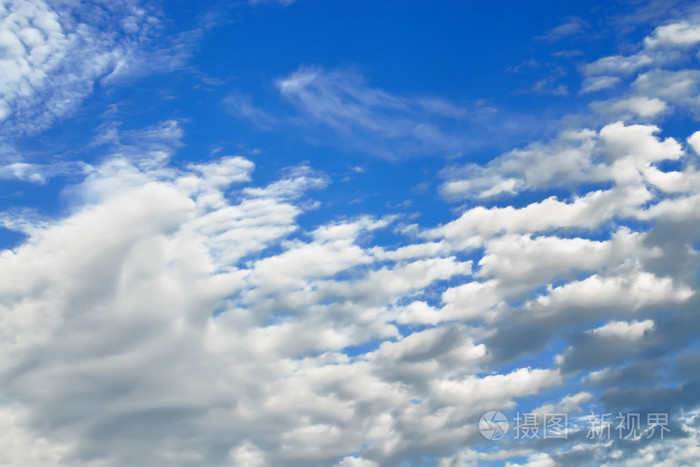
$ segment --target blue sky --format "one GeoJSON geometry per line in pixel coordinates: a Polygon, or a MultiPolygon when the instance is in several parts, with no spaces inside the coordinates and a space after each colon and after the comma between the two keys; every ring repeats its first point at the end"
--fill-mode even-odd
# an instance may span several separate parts
{"type": "Polygon", "coordinates": [[[700,9],[694,1],[557,2],[282,1],[184,2],[7,0],[0,7],[0,388],[0,464],[12,466],[462,466],[695,465],[700,457],[698,438],[700,227],[700,70],[700,9]],[[552,414],[567,415],[566,439],[522,439],[517,415],[531,414],[542,424],[552,414]],[[505,439],[487,440],[481,415],[500,410],[510,421],[505,439]],[[610,440],[592,436],[594,417],[608,413],[612,420],[610,440]],[[641,435],[618,436],[618,420],[638,413],[641,435]],[[665,415],[665,439],[647,421],[665,415]]]}

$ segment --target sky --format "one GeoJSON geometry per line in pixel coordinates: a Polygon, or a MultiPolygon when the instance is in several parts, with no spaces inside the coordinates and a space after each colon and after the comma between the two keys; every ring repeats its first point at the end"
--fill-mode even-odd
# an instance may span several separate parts
{"type": "Polygon", "coordinates": [[[14,467],[261,466],[691,466],[700,463],[700,3],[675,0],[559,1],[474,1],[254,0],[248,1],[0,0],[0,433],[0,465],[14,467]]]}

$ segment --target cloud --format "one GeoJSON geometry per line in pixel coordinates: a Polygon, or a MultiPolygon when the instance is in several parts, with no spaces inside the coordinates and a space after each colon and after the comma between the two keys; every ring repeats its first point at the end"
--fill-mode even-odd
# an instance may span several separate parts
{"type": "Polygon", "coordinates": [[[645,38],[640,51],[630,55],[613,55],[601,58],[584,66],[583,71],[586,76],[604,75],[615,76],[628,76],[642,69],[657,66],[663,66],[687,61],[687,50],[697,45],[700,41],[698,21],[700,17],[694,14],[689,20],[675,22],[655,28],[653,32],[645,38]]]}
{"type": "Polygon", "coordinates": [[[274,3],[278,3],[283,6],[285,7],[290,5],[294,3],[296,1],[294,0],[249,0],[251,4],[255,5],[257,4],[274,3]]]}
{"type": "Polygon", "coordinates": [[[592,108],[599,113],[603,113],[612,115],[616,118],[628,120],[638,117],[645,118],[654,117],[666,111],[668,107],[666,103],[658,98],[638,97],[632,97],[627,99],[613,99],[609,101],[599,101],[591,103],[592,108]]]}
{"type": "MultiPolygon", "coordinates": [[[[326,222],[303,232],[295,220],[310,206],[304,193],[327,185],[327,177],[305,166],[289,168],[267,185],[255,186],[252,161],[232,155],[175,169],[165,156],[145,165],[138,153],[178,146],[181,131],[175,122],[165,122],[141,131],[111,133],[110,158],[88,169],[85,181],[72,188],[74,206],[68,216],[33,228],[26,242],[0,255],[4,336],[0,376],[16,404],[15,433],[12,450],[0,454],[8,463],[27,450],[28,439],[46,438],[45,452],[55,465],[88,465],[92,458],[111,466],[134,461],[211,464],[228,462],[267,465],[391,464],[423,452],[445,457],[479,435],[472,420],[493,407],[515,407],[520,397],[537,395],[567,381],[559,368],[517,368],[498,374],[483,373],[488,364],[545,343],[571,326],[583,326],[604,316],[627,322],[600,328],[633,335],[653,318],[624,319],[628,310],[647,310],[683,304],[690,292],[682,283],[643,270],[643,260],[664,252],[642,247],[646,235],[622,229],[609,241],[530,236],[526,233],[570,222],[598,226],[606,215],[541,215],[535,202],[494,222],[500,214],[476,209],[441,227],[424,232],[435,241],[404,245],[394,250],[373,244],[371,237],[397,220],[366,216],[326,222]],[[485,249],[476,276],[469,261],[458,259],[462,238],[474,237],[485,249]],[[531,292],[562,278],[570,281],[527,300],[531,292]],[[516,283],[526,300],[519,306],[508,302],[516,283]],[[427,329],[405,330],[398,323],[431,323],[427,329]],[[497,216],[490,222],[465,221],[473,214],[497,216]],[[527,344],[510,333],[529,331],[527,344]],[[465,325],[465,321],[489,323],[488,328],[465,325]],[[376,341],[368,350],[346,351],[376,341]],[[592,274],[577,281],[575,271],[592,274]]],[[[653,161],[676,154],[677,146],[654,138],[654,128],[613,126],[601,133],[610,160],[653,161]]],[[[622,202],[617,192],[600,206],[622,202]]]]}
{"type": "Polygon", "coordinates": [[[700,115],[700,99],[698,95],[700,88],[700,72],[691,69],[681,70],[667,70],[657,69],[638,75],[632,85],[633,92],[640,96],[636,99],[663,100],[676,107],[692,114],[695,119],[700,115]]]}
{"type": "MultiPolygon", "coordinates": [[[[661,129],[653,125],[626,125],[621,121],[604,126],[598,133],[587,129],[562,132],[559,136],[546,144],[539,142],[522,149],[517,149],[495,158],[484,166],[470,164],[445,170],[445,175],[450,178],[440,188],[441,194],[448,199],[483,198],[515,194],[527,190],[543,190],[561,187],[572,187],[581,182],[614,182],[621,187],[636,184],[641,190],[645,183],[662,178],[650,164],[666,159],[675,161],[683,154],[681,145],[671,137],[660,141],[655,135],[661,129]]],[[[628,105],[655,106],[659,103],[646,101],[621,104],[618,100],[621,109],[628,105]]],[[[534,210],[534,203],[529,207],[534,210]]]]}
{"type": "Polygon", "coordinates": [[[696,24],[685,21],[679,22],[656,28],[654,32],[644,40],[644,45],[651,48],[669,46],[680,46],[689,47],[700,43],[700,26],[696,24]]]}
{"type": "Polygon", "coordinates": [[[584,94],[592,92],[596,92],[604,89],[608,89],[613,87],[621,81],[621,78],[614,76],[594,76],[585,78],[581,89],[579,93],[584,94]]]}
{"type": "Polygon", "coordinates": [[[440,121],[446,119],[462,118],[467,111],[455,107],[451,104],[437,99],[421,99],[417,101],[391,95],[383,91],[368,87],[360,75],[352,71],[337,71],[327,72],[320,68],[303,67],[288,76],[277,81],[277,86],[282,96],[292,104],[313,123],[330,127],[346,142],[385,157],[392,158],[423,154],[450,154],[462,151],[466,146],[466,141],[452,132],[448,132],[441,128],[440,121]]]}
{"type": "Polygon", "coordinates": [[[688,143],[695,153],[700,155],[700,131],[692,134],[688,139],[688,143]]]}
{"type": "Polygon", "coordinates": [[[49,178],[60,175],[80,172],[80,164],[65,163],[43,164],[37,164],[21,162],[14,162],[0,167],[0,179],[12,180],[12,179],[40,185],[45,184],[49,178]]]}
{"type": "Polygon", "coordinates": [[[15,139],[21,135],[31,135],[50,126],[55,121],[73,113],[85,97],[92,93],[96,82],[108,83],[123,77],[170,70],[182,65],[189,53],[191,40],[184,36],[176,39],[174,44],[153,47],[159,25],[158,12],[136,1],[98,2],[79,6],[71,2],[47,2],[40,0],[13,0],[0,6],[0,41],[2,77],[0,81],[0,121],[4,121],[3,139],[15,139]]]}
{"type": "Polygon", "coordinates": [[[555,86],[556,78],[552,77],[548,77],[541,80],[535,83],[531,89],[531,91],[540,94],[548,94],[560,96],[567,96],[570,94],[568,89],[566,85],[560,84],[555,86]]]}
{"type": "Polygon", "coordinates": [[[573,18],[568,21],[552,29],[545,35],[537,37],[540,39],[552,41],[557,41],[563,38],[580,34],[588,27],[588,23],[580,18],[573,18]]]}
{"type": "Polygon", "coordinates": [[[334,146],[343,151],[361,151],[392,160],[421,156],[459,156],[472,149],[501,144],[505,141],[520,138],[534,130],[533,122],[525,116],[514,113],[501,114],[493,107],[479,103],[466,106],[435,97],[409,97],[397,95],[370,86],[362,75],[354,69],[327,70],[321,67],[303,66],[275,83],[281,97],[298,113],[285,116],[255,108],[246,97],[230,97],[225,103],[235,115],[256,122],[274,121],[300,129],[316,144],[320,142],[334,146]],[[497,120],[501,129],[496,139],[493,125],[497,120]]]}
{"type": "Polygon", "coordinates": [[[239,91],[234,91],[225,98],[223,102],[226,110],[232,115],[239,118],[247,120],[256,125],[264,128],[277,122],[277,119],[261,108],[256,106],[252,101],[251,97],[243,94],[239,91]]]}
{"type": "MultiPolygon", "coordinates": [[[[535,396],[568,383],[568,375],[559,367],[520,367],[491,375],[484,368],[545,345],[558,335],[579,351],[563,354],[562,369],[587,368],[596,361],[584,345],[587,338],[611,355],[628,356],[613,341],[644,342],[639,336],[655,335],[657,345],[678,336],[652,313],[684,306],[693,292],[683,281],[648,272],[649,260],[665,258],[667,247],[648,245],[649,233],[621,229],[607,241],[530,234],[568,224],[599,227],[608,215],[603,207],[626,202],[614,191],[591,213],[567,215],[550,208],[571,209],[581,201],[566,203],[551,200],[502,211],[474,208],[450,223],[423,232],[434,241],[404,245],[394,250],[373,244],[372,236],[397,220],[367,216],[327,222],[304,232],[297,223],[308,190],[324,188],[328,177],[304,166],[287,169],[268,185],[255,186],[252,161],[233,155],[174,169],[166,157],[143,165],[137,151],[179,144],[178,124],[165,122],[137,132],[116,134],[109,159],[89,169],[85,181],[74,187],[72,214],[32,229],[28,240],[0,255],[3,349],[0,376],[15,405],[1,407],[11,418],[12,434],[0,459],[26,465],[89,465],[93,459],[110,466],[133,462],[188,464],[243,463],[249,465],[386,465],[427,453],[448,457],[479,439],[474,420],[487,409],[514,408],[522,396],[535,396]],[[457,259],[469,237],[485,248],[474,274],[471,261],[457,259]],[[404,330],[397,323],[430,323],[427,329],[404,330]],[[510,301],[515,285],[524,301],[510,301]],[[585,329],[580,341],[566,333],[585,329]],[[373,342],[369,350],[346,351],[373,342]]],[[[673,140],[658,140],[652,127],[614,124],[599,132],[601,156],[611,163],[643,163],[685,156],[673,140]]],[[[580,411],[590,395],[554,401],[551,406],[580,411]]],[[[642,207],[635,201],[629,205],[631,216],[642,207]]],[[[588,202],[605,192],[582,196],[588,202]]]]}
{"type": "Polygon", "coordinates": [[[646,332],[651,330],[654,328],[654,324],[653,320],[643,320],[645,321],[620,322],[622,321],[610,322],[605,325],[590,331],[595,335],[607,338],[618,338],[626,340],[636,340],[641,338],[646,332]]]}
{"type": "Polygon", "coordinates": [[[585,74],[590,75],[612,74],[619,75],[629,75],[644,67],[651,65],[654,61],[650,56],[641,52],[636,54],[628,56],[616,55],[601,58],[585,66],[584,70],[585,74]]]}

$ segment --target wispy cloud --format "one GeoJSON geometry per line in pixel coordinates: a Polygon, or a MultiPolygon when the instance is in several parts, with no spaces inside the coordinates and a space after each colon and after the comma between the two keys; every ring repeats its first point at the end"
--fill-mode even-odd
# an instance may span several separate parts
{"type": "Polygon", "coordinates": [[[323,130],[325,135],[317,137],[346,150],[358,150],[391,159],[429,155],[459,155],[471,149],[494,143],[490,136],[494,130],[490,124],[497,120],[502,122],[502,129],[509,128],[511,134],[503,133],[503,138],[528,132],[531,128],[526,118],[513,114],[501,115],[496,108],[486,105],[463,106],[443,99],[432,97],[408,97],[392,94],[380,89],[369,86],[364,77],[355,70],[347,69],[329,71],[319,67],[302,67],[291,74],[278,80],[276,84],[281,96],[297,110],[301,118],[288,118],[287,122],[302,126],[313,135],[316,129],[323,130]],[[333,139],[328,139],[328,128],[332,131],[333,139]]]}
{"type": "Polygon", "coordinates": [[[251,96],[244,94],[238,90],[234,90],[224,99],[223,104],[227,112],[236,117],[250,122],[257,126],[264,128],[268,128],[273,124],[277,123],[278,119],[259,107],[255,105],[251,96]]]}
{"type": "Polygon", "coordinates": [[[51,178],[56,176],[79,173],[82,171],[82,163],[77,163],[59,162],[51,164],[41,164],[21,162],[13,162],[0,167],[0,179],[12,179],[37,184],[45,184],[51,178]]]}
{"type": "Polygon", "coordinates": [[[574,18],[570,19],[566,22],[550,30],[547,34],[537,37],[537,39],[552,41],[557,41],[567,37],[577,36],[583,34],[589,26],[588,23],[580,18],[574,18]]]}

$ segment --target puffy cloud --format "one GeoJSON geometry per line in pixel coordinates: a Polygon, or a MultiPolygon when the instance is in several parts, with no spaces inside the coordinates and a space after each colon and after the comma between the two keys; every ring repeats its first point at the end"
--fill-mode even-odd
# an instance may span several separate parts
{"type": "Polygon", "coordinates": [[[653,64],[654,60],[647,54],[641,52],[636,54],[628,56],[616,55],[601,58],[585,66],[584,72],[588,75],[601,75],[605,74],[626,75],[632,74],[642,68],[653,64]]]}
{"type": "Polygon", "coordinates": [[[120,77],[170,70],[182,65],[189,52],[193,38],[186,35],[172,39],[176,44],[165,45],[156,40],[159,23],[158,12],[136,0],[101,1],[78,5],[74,2],[48,2],[41,0],[13,0],[0,5],[0,68],[4,69],[0,82],[0,121],[5,121],[1,137],[13,139],[22,134],[32,134],[46,128],[56,120],[73,113],[84,98],[93,92],[94,83],[113,81],[120,77]]]}
{"type": "Polygon", "coordinates": [[[700,131],[694,133],[688,138],[688,142],[689,144],[695,152],[696,154],[700,155],[700,131]]]}
{"type": "MultiPolygon", "coordinates": [[[[538,191],[561,187],[570,189],[582,183],[614,181],[619,187],[636,185],[641,190],[646,175],[659,179],[665,176],[652,170],[651,164],[664,160],[678,160],[683,153],[682,147],[673,137],[660,140],[655,136],[661,129],[653,125],[626,125],[623,121],[605,125],[598,133],[588,130],[566,131],[547,144],[535,143],[524,149],[515,150],[497,157],[485,166],[470,164],[444,172],[450,178],[441,187],[441,192],[447,199],[484,198],[515,194],[525,190],[538,191]]],[[[535,203],[521,209],[534,211],[535,203]]],[[[601,192],[599,196],[606,196],[613,191],[601,192]]],[[[563,221],[559,226],[570,226],[563,221]]],[[[572,206],[580,202],[580,197],[572,206]]],[[[512,216],[511,222],[518,217],[512,216]]]]}
{"type": "Polygon", "coordinates": [[[691,113],[697,118],[700,113],[700,99],[698,95],[700,88],[700,73],[696,70],[670,70],[656,69],[639,75],[632,84],[633,92],[641,96],[640,99],[662,100],[691,113]]]}
{"type": "Polygon", "coordinates": [[[661,254],[660,250],[649,249],[643,242],[645,236],[623,229],[613,234],[609,241],[593,241],[581,238],[561,238],[554,236],[533,237],[529,234],[523,235],[504,235],[488,242],[484,254],[479,262],[477,277],[496,277],[506,296],[519,292],[527,292],[552,282],[574,277],[582,272],[599,270],[616,265],[630,258],[642,258],[661,254]]]}
{"type": "MultiPolygon", "coordinates": [[[[463,374],[469,361],[474,369],[484,350],[460,332],[452,333],[449,346],[443,329],[403,337],[392,324],[391,304],[406,296],[422,293],[431,283],[469,272],[469,265],[450,257],[376,262],[371,250],[358,246],[359,237],[388,226],[392,219],[363,218],[326,224],[309,233],[309,240],[281,240],[296,229],[303,191],[325,185],[323,176],[304,167],[283,172],[281,179],[263,187],[239,187],[236,203],[223,193],[233,184],[248,182],[253,165],[244,158],[229,156],[179,169],[138,165],[139,159],[115,156],[89,170],[85,181],[72,189],[77,204],[73,214],[44,226],[36,226],[25,243],[0,255],[3,350],[0,373],[17,403],[13,426],[12,449],[3,453],[2,461],[39,465],[44,458],[54,465],[90,465],[91,459],[106,465],[130,462],[269,464],[327,465],[333,458],[356,463],[350,455],[371,439],[375,459],[400,455],[412,434],[394,428],[429,414],[427,406],[413,414],[410,398],[433,400],[426,381],[439,381],[447,374],[463,374]],[[356,361],[337,351],[348,346],[359,345],[370,339],[399,339],[356,361]],[[424,367],[428,380],[418,381],[410,368],[424,367]],[[273,244],[283,251],[256,257],[273,244]],[[28,446],[37,439],[46,439],[45,445],[28,446]],[[391,406],[396,416],[380,415],[391,406]],[[49,353],[55,342],[64,344],[49,353]],[[202,437],[189,438],[194,430],[202,437]]],[[[441,435],[436,444],[449,445],[455,441],[441,435]]],[[[498,400],[520,394],[519,388],[498,400]]],[[[537,392],[535,382],[526,392],[537,392]]]]}
{"type": "MultiPolygon", "coordinates": [[[[280,179],[262,187],[251,186],[253,163],[235,155],[174,170],[162,159],[160,165],[143,164],[121,145],[114,146],[118,154],[89,169],[86,181],[73,188],[74,214],[34,229],[26,243],[1,255],[4,345],[1,373],[24,418],[16,421],[15,451],[29,453],[26,438],[48,440],[37,456],[53,456],[52,464],[89,465],[92,458],[109,465],[145,459],[150,462],[319,465],[388,464],[419,452],[446,455],[478,433],[470,420],[492,407],[512,408],[518,398],[536,394],[565,382],[558,368],[522,368],[495,375],[482,374],[483,368],[518,342],[508,337],[508,324],[513,324],[507,289],[522,281],[523,293],[575,271],[596,271],[658,253],[641,247],[645,235],[621,229],[607,242],[517,234],[534,220],[526,214],[505,217],[494,225],[463,223],[485,248],[476,278],[469,279],[472,261],[461,261],[450,254],[460,248],[447,225],[428,232],[438,241],[387,249],[365,244],[375,231],[387,228],[395,219],[363,217],[325,223],[293,239],[284,239],[298,228],[294,219],[302,212],[304,191],[325,186],[326,177],[304,166],[282,172],[280,179]],[[464,277],[443,290],[434,303],[433,283],[464,277]],[[489,321],[491,331],[459,324],[474,319],[489,321]],[[407,332],[396,325],[430,323],[432,328],[407,332]],[[373,341],[382,342],[376,350],[345,351],[373,341]],[[237,184],[234,197],[224,194],[237,184]]],[[[512,309],[537,327],[551,321],[550,336],[573,323],[570,309],[619,307],[629,309],[681,302],[690,292],[670,280],[639,271],[619,270],[617,276],[598,276],[551,288],[547,294],[512,309]]],[[[653,130],[639,130],[657,142],[639,146],[622,144],[612,131],[604,137],[614,158],[637,157],[646,162],[675,153],[676,147],[653,139],[653,130]]],[[[561,403],[572,409],[588,399],[578,397],[561,403]]],[[[637,320],[621,331],[633,332],[649,320],[637,320]]]]}
{"type": "Polygon", "coordinates": [[[649,37],[645,38],[644,44],[649,47],[678,46],[691,46],[700,43],[700,25],[684,21],[680,22],[658,27],[649,37]]]}
{"type": "Polygon", "coordinates": [[[651,34],[644,39],[642,49],[637,53],[630,55],[613,55],[601,58],[584,66],[583,70],[586,75],[597,75],[628,76],[644,68],[681,62],[688,57],[685,50],[700,43],[700,26],[698,26],[698,16],[694,15],[687,20],[680,21],[657,27],[651,34]]]}
{"type": "Polygon", "coordinates": [[[595,102],[590,105],[598,112],[616,115],[628,119],[635,116],[642,117],[654,117],[668,109],[666,103],[657,98],[639,97],[632,97],[627,99],[614,99],[609,101],[595,102]]]}
{"type": "Polygon", "coordinates": [[[522,149],[517,149],[496,158],[483,167],[472,164],[461,167],[452,167],[444,172],[450,179],[440,187],[442,195],[449,199],[458,199],[464,197],[489,198],[503,193],[510,194],[527,189],[535,189],[542,186],[550,186],[562,181],[573,180],[582,180],[588,177],[592,169],[592,152],[595,146],[596,138],[595,132],[588,130],[565,131],[559,137],[548,144],[534,143],[522,149]]]}
{"type": "Polygon", "coordinates": [[[605,325],[590,331],[595,335],[607,338],[619,338],[627,340],[635,340],[639,339],[648,331],[653,330],[654,326],[653,320],[645,320],[643,321],[637,321],[627,322],[617,321],[608,323],[605,325]]]}

